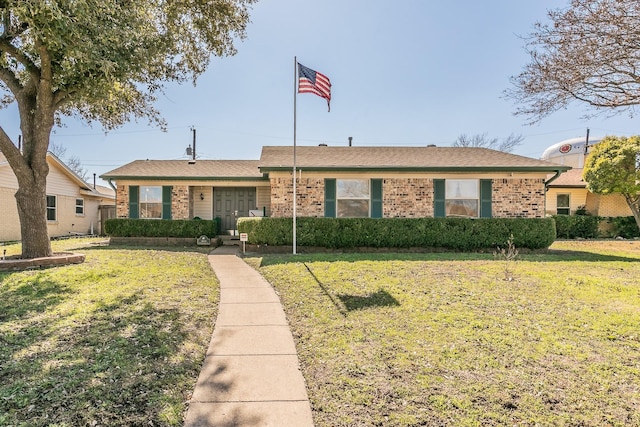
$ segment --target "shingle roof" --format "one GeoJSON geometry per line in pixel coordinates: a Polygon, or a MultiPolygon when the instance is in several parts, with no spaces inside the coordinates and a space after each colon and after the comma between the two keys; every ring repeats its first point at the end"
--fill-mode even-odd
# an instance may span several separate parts
{"type": "Polygon", "coordinates": [[[555,180],[549,183],[549,187],[566,187],[585,188],[588,184],[582,179],[583,169],[581,168],[577,169],[573,169],[563,173],[555,180]]]}
{"type": "Polygon", "coordinates": [[[123,178],[143,178],[158,179],[163,178],[186,179],[192,178],[197,179],[251,178],[263,178],[263,174],[258,170],[258,161],[252,160],[198,160],[192,163],[186,160],[137,160],[101,175],[101,177],[114,179],[123,178]]]}
{"type": "MultiPolygon", "coordinates": [[[[320,146],[298,146],[296,150],[296,166],[302,169],[380,169],[447,170],[516,170],[549,171],[566,170],[571,168],[550,162],[484,148],[456,147],[342,147],[320,146]]],[[[259,164],[262,171],[286,169],[293,167],[293,146],[264,146],[259,164]]]]}

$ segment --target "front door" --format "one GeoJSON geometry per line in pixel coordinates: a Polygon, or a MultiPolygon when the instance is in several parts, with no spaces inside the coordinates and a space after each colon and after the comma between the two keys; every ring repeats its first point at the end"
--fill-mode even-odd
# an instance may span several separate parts
{"type": "Polygon", "coordinates": [[[221,232],[233,234],[237,227],[236,220],[240,217],[245,217],[249,216],[249,210],[255,208],[256,204],[256,191],[254,187],[240,187],[232,188],[216,187],[214,190],[214,216],[220,218],[221,222],[221,232]]]}

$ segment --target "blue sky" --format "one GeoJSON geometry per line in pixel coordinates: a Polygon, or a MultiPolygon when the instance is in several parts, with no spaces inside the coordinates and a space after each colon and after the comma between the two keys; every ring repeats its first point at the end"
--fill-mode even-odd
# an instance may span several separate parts
{"type": "MultiPolygon", "coordinates": [[[[156,105],[168,123],[168,133],[148,126],[146,122],[129,124],[106,135],[99,126],[93,127],[68,119],[64,128],[56,129],[51,141],[67,148],[66,156],[78,156],[88,171],[99,175],[136,159],[186,159],[185,149],[192,141],[191,127],[196,128],[198,159],[258,159],[263,145],[291,145],[293,140],[294,56],[304,65],[328,75],[332,83],[331,113],[327,113],[326,100],[311,94],[297,95],[297,145],[346,145],[350,135],[355,146],[417,146],[431,144],[448,147],[462,134],[486,133],[491,137],[505,138],[510,134],[522,134],[526,139],[514,153],[538,158],[548,146],[569,138],[584,136],[588,127],[593,138],[609,134],[630,135],[638,133],[635,121],[625,115],[587,120],[580,119],[587,109],[578,103],[532,126],[526,125],[525,118],[513,116],[514,104],[501,95],[510,85],[509,77],[519,73],[529,59],[520,36],[530,33],[535,21],[546,21],[546,10],[566,6],[569,0],[486,0],[401,0],[394,2],[378,0],[263,0],[254,6],[246,40],[237,42],[238,55],[225,58],[213,58],[208,71],[200,77],[195,88],[191,85],[171,85],[156,105]]],[[[19,133],[17,112],[11,109],[0,111],[0,122],[9,135],[16,140],[19,133]]]]}

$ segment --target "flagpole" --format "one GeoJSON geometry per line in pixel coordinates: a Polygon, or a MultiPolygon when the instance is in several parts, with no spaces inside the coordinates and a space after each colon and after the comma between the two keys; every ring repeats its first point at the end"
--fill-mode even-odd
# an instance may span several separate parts
{"type": "Polygon", "coordinates": [[[298,57],[294,56],[294,110],[293,143],[293,171],[292,175],[293,181],[293,226],[292,224],[293,232],[293,255],[296,255],[297,238],[296,234],[297,224],[296,215],[297,217],[297,196],[296,173],[296,129],[297,91],[297,58],[298,57]]]}

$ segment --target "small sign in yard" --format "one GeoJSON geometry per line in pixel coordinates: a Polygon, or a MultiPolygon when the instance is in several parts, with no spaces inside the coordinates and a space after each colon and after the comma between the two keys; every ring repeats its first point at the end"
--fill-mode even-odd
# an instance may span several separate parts
{"type": "Polygon", "coordinates": [[[240,233],[240,241],[243,242],[247,242],[248,240],[248,233],[240,233]]]}

